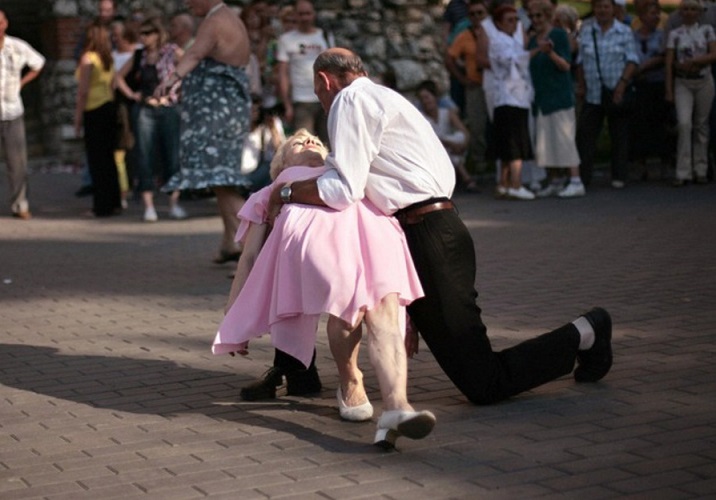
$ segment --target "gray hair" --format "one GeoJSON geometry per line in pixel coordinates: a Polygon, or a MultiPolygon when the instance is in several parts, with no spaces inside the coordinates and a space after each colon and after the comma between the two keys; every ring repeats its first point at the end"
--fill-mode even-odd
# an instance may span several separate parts
{"type": "Polygon", "coordinates": [[[345,85],[358,76],[367,76],[367,72],[360,57],[353,52],[345,50],[345,51],[328,50],[321,53],[315,61],[313,67],[314,73],[323,72],[336,76],[341,83],[345,85]]]}

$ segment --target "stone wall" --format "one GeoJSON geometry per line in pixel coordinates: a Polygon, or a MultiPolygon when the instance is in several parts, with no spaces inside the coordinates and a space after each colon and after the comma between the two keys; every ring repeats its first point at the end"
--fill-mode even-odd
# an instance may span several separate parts
{"type": "MultiPolygon", "coordinates": [[[[443,66],[440,36],[440,18],[444,9],[438,0],[317,0],[318,24],[334,33],[337,45],[351,48],[362,56],[371,75],[377,76],[389,69],[394,71],[399,91],[411,92],[422,79],[433,78],[446,88],[447,76],[443,66]]],[[[95,15],[96,0],[40,0],[36,11],[42,24],[42,46],[38,47],[49,59],[41,78],[41,116],[43,132],[41,154],[58,157],[64,161],[76,162],[82,158],[82,144],[73,137],[73,118],[76,87],[74,76],[75,65],[74,54],[78,38],[84,24],[95,15]]],[[[184,0],[117,0],[119,14],[129,15],[131,5],[157,9],[159,13],[170,14],[184,9],[184,0]]]]}

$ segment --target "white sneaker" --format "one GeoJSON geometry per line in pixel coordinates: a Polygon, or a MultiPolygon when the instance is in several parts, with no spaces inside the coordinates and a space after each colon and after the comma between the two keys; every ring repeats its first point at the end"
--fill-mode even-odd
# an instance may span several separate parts
{"type": "Polygon", "coordinates": [[[143,220],[146,222],[154,222],[158,221],[158,216],[156,211],[154,207],[150,207],[146,208],[144,213],[143,220]]]}
{"type": "Polygon", "coordinates": [[[613,180],[611,183],[612,187],[615,189],[621,189],[625,187],[625,182],[620,180],[613,180]]]}
{"type": "Polygon", "coordinates": [[[576,184],[570,182],[563,190],[558,193],[558,198],[569,198],[585,196],[586,192],[584,185],[582,183],[576,184]]]}
{"type": "Polygon", "coordinates": [[[536,194],[537,197],[542,198],[558,195],[562,189],[560,185],[550,183],[544,188],[538,191],[536,194]]]}
{"type": "Polygon", "coordinates": [[[518,189],[508,188],[507,192],[507,196],[512,199],[525,200],[535,200],[535,195],[530,191],[523,186],[518,189]]]}
{"type": "Polygon", "coordinates": [[[170,218],[177,220],[182,220],[187,218],[188,216],[187,212],[186,212],[180,205],[176,204],[170,208],[169,214],[170,218]]]}

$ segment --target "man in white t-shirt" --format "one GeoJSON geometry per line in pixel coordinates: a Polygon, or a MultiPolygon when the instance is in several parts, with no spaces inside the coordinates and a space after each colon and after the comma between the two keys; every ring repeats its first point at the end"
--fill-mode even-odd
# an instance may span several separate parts
{"type": "Polygon", "coordinates": [[[12,216],[25,220],[31,218],[27,196],[27,155],[24,117],[24,108],[21,96],[21,89],[38,76],[45,63],[45,58],[24,41],[5,34],[9,24],[4,11],[0,11],[0,142],[5,156],[12,211],[12,216]],[[23,74],[25,68],[29,69],[23,74]]]}
{"type": "Polygon", "coordinates": [[[312,0],[297,0],[295,4],[297,19],[297,29],[286,32],[278,38],[277,63],[279,96],[285,108],[285,121],[295,130],[303,128],[320,137],[322,141],[327,142],[326,116],[314,92],[313,85],[313,64],[318,55],[330,46],[322,29],[315,25],[316,15],[312,0]]]}

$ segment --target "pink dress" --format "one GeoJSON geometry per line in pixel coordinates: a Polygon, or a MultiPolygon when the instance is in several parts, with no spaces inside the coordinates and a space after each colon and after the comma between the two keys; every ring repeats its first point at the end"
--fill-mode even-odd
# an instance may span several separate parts
{"type": "MultiPolygon", "coordinates": [[[[389,293],[399,293],[401,328],[404,333],[404,307],[424,295],[402,230],[395,218],[384,215],[367,199],[341,211],[311,205],[291,204],[283,206],[241,291],[220,325],[212,349],[214,355],[236,351],[239,344],[269,332],[275,347],[291,355],[308,366],[312,357],[320,315],[327,312],[354,325],[361,311],[369,310],[389,293]]],[[[250,223],[262,224],[273,184],[252,195],[238,214],[241,220],[236,240],[243,240],[250,223]]],[[[325,168],[289,167],[280,174],[276,183],[318,177],[325,168]]]]}

